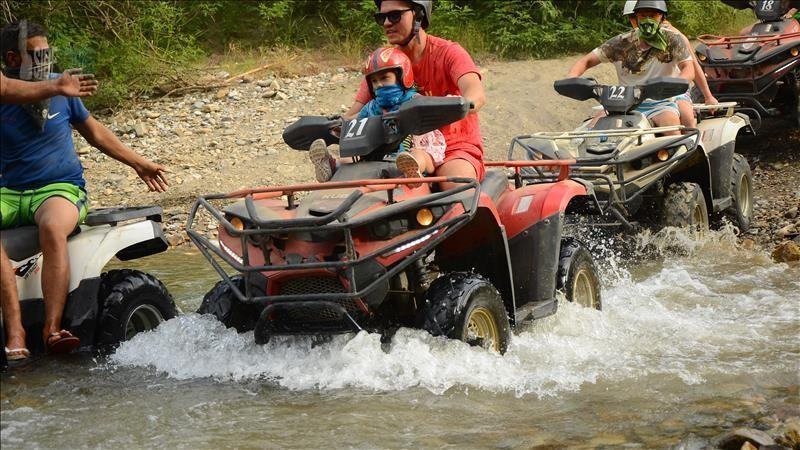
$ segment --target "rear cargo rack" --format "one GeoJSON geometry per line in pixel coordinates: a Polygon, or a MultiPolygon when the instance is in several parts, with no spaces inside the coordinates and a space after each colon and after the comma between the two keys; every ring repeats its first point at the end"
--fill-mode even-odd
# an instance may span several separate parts
{"type": "MultiPolygon", "coordinates": [[[[585,182],[596,187],[602,186],[608,189],[608,199],[599,199],[593,189],[591,195],[598,214],[611,214],[621,221],[627,224],[621,211],[626,204],[636,199],[659,180],[654,180],[630,195],[627,188],[632,183],[664,167],[667,161],[626,179],[623,165],[652,156],[662,149],[685,143],[688,151],[683,154],[669,157],[668,163],[672,165],[693,155],[696,150],[700,135],[698,129],[676,125],[642,130],[620,129],[554,132],[541,132],[513,137],[508,154],[509,159],[514,159],[515,150],[520,147],[524,152],[525,157],[534,160],[564,159],[568,155],[558,154],[560,150],[554,141],[579,139],[618,137],[624,138],[608,154],[591,157],[581,157],[575,158],[573,178],[585,180],[585,182]],[[622,151],[632,145],[641,145],[643,136],[667,132],[678,131],[682,133],[669,139],[663,139],[662,144],[644,153],[638,152],[633,155],[621,155],[622,151]],[[536,139],[552,141],[556,153],[550,154],[534,146],[531,141],[536,139]],[[598,168],[604,166],[613,166],[613,177],[609,174],[581,171],[580,168],[598,168]]],[[[554,177],[537,168],[521,173],[522,181],[530,183],[550,182],[554,177]]]]}

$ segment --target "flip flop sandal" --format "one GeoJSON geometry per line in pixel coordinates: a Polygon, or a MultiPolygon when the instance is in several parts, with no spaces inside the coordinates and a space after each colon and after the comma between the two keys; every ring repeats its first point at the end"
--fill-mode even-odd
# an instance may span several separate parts
{"type": "Polygon", "coordinates": [[[16,348],[10,349],[6,347],[5,349],[6,357],[8,361],[19,361],[24,360],[30,357],[30,351],[26,348],[16,348]]]}
{"type": "Polygon", "coordinates": [[[58,332],[51,333],[47,340],[47,346],[50,353],[55,353],[60,354],[69,353],[76,349],[80,344],[80,340],[69,332],[70,331],[62,330],[58,332]]]}

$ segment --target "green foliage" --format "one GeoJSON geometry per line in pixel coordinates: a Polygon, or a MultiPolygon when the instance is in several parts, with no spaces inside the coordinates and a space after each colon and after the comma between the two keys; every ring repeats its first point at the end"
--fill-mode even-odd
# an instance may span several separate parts
{"type": "MultiPolygon", "coordinates": [[[[384,42],[382,30],[372,19],[375,9],[374,0],[0,0],[0,11],[5,22],[19,17],[37,21],[47,27],[61,68],[79,66],[95,73],[104,83],[99,95],[90,99],[94,105],[113,106],[133,96],[151,92],[160,83],[180,81],[202,56],[236,49],[295,48],[321,49],[357,60],[384,42]]],[[[504,58],[547,57],[588,50],[630,27],[621,15],[623,0],[435,0],[430,33],[457,41],[477,57],[488,55],[504,58]]],[[[718,1],[669,0],[670,20],[689,36],[705,33],[732,32],[731,28],[753,19],[750,12],[737,12],[718,1]]]]}

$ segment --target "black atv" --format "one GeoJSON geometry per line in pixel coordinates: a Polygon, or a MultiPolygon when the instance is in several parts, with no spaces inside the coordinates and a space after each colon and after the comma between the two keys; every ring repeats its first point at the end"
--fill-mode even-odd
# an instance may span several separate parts
{"type": "Polygon", "coordinates": [[[749,8],[755,12],[758,22],[742,30],[738,36],[703,35],[698,38],[702,43],[697,46],[697,58],[704,70],[711,92],[719,101],[734,101],[748,108],[745,112],[758,119],[785,118],[800,128],[800,24],[797,19],[784,17],[791,8],[800,8],[800,1],[794,0],[722,0],[726,3],[739,9],[749,8]]]}

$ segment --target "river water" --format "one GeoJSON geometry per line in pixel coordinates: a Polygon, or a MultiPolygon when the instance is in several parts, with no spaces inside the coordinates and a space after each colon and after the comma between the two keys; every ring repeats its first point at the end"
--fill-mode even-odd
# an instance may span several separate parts
{"type": "Polygon", "coordinates": [[[252,333],[239,335],[207,317],[191,313],[217,277],[197,253],[181,249],[127,264],[156,274],[168,287],[185,314],[164,324],[154,332],[138,335],[109,357],[87,355],[43,360],[3,378],[0,392],[2,448],[283,448],[353,447],[358,448],[529,448],[537,445],[630,448],[701,448],[717,435],[740,425],[765,429],[787,417],[800,415],[800,265],[774,264],[766,253],[738,248],[733,234],[722,232],[666,256],[658,254],[644,261],[611,255],[603,262],[604,311],[587,310],[563,302],[557,314],[519,328],[506,355],[501,356],[411,330],[400,330],[389,347],[382,348],[377,335],[340,336],[324,344],[303,337],[274,340],[264,347],[254,345],[252,333]]]}

